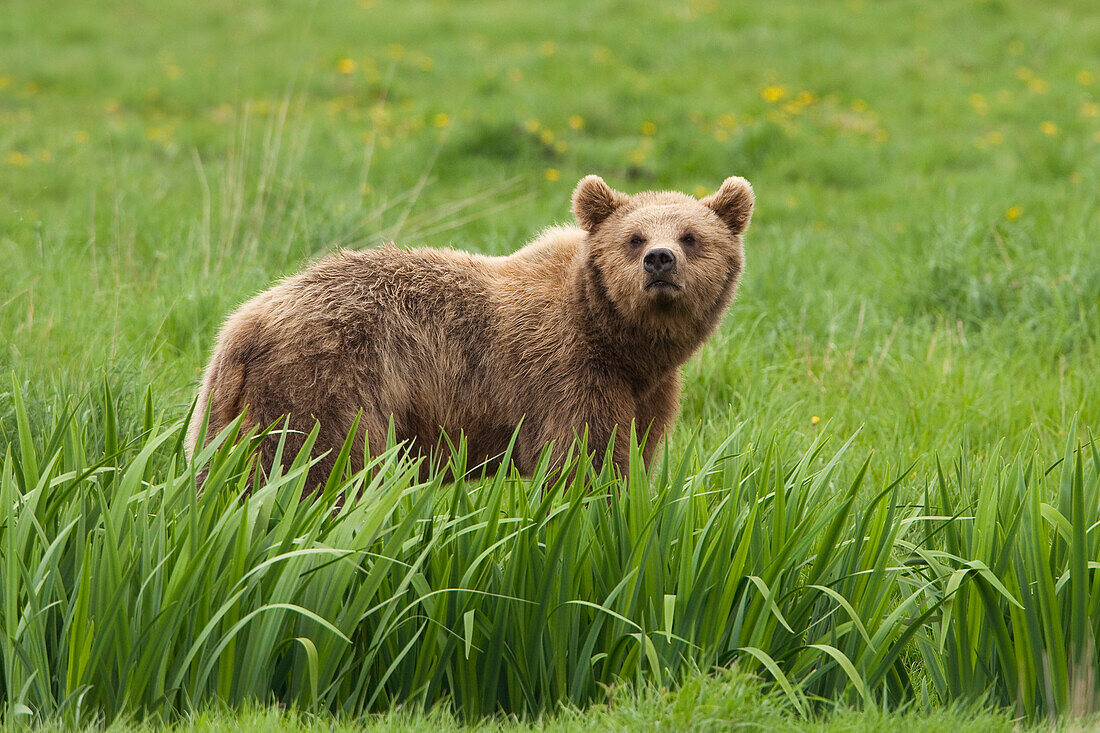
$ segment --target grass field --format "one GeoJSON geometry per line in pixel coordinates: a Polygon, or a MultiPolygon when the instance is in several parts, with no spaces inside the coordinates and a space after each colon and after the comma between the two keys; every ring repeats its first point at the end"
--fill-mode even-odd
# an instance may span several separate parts
{"type": "MultiPolygon", "coordinates": [[[[708,719],[668,718],[668,728],[736,722],[800,726],[923,725],[928,715],[955,729],[974,703],[997,708],[981,721],[1002,730],[1017,716],[1094,712],[1100,703],[1095,646],[1100,637],[1100,465],[1092,439],[1100,424],[1100,13],[1091,2],[834,2],[730,5],[711,0],[659,3],[369,2],[13,2],[0,7],[0,560],[1,686],[8,716],[172,714],[225,698],[356,714],[450,699],[457,715],[553,713],[561,704],[596,707],[537,725],[629,727],[607,710],[602,684],[732,686],[754,702],[708,719]],[[734,173],[751,179],[758,197],[740,295],[719,333],[686,367],[683,411],[663,469],[628,476],[629,491],[604,503],[613,477],[591,477],[542,508],[538,484],[509,478],[417,488],[396,456],[366,507],[289,507],[295,475],[241,504],[243,455],[226,447],[206,457],[221,478],[195,501],[176,440],[218,324],[238,302],[337,246],[366,247],[387,240],[505,254],[551,223],[566,221],[572,185],[592,171],[624,191],[670,188],[703,194],[734,173]],[[397,602],[419,623],[364,625],[351,609],[385,614],[397,602]],[[762,693],[743,675],[719,683],[698,672],[735,663],[772,687],[762,693]],[[531,612],[551,588],[567,614],[531,612]],[[600,551],[542,556],[553,541],[600,551]],[[321,621],[290,610],[248,616],[273,602],[306,609],[321,621]],[[138,674],[165,662],[160,688],[138,674]],[[835,519],[835,551],[815,543],[835,519]],[[484,658],[504,665],[486,684],[484,658]],[[834,704],[866,710],[827,716],[834,704]]],[[[695,698],[649,691],[627,709],[689,711],[695,698]]]]}

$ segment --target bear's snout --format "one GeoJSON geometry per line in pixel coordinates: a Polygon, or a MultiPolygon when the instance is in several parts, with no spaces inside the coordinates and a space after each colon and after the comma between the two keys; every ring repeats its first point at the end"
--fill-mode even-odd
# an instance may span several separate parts
{"type": "Polygon", "coordinates": [[[676,262],[676,258],[673,252],[667,248],[654,248],[645,254],[643,261],[644,270],[651,275],[658,276],[671,272],[675,268],[676,262]]]}

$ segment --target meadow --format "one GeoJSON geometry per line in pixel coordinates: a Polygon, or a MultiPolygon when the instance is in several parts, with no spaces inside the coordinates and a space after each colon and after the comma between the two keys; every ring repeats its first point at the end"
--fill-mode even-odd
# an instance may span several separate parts
{"type": "Polygon", "coordinates": [[[711,0],[657,3],[370,2],[13,2],[0,9],[0,685],[5,719],[51,724],[115,720],[122,730],[186,721],[198,727],[343,724],[353,727],[709,728],[742,724],[814,729],[1009,727],[1097,713],[1100,626],[1100,348],[1100,14],[1090,1],[836,2],[731,5],[711,0]],[[246,451],[226,438],[189,466],[181,451],[181,428],[219,323],[242,300],[330,250],[389,242],[505,254],[568,214],[569,194],[579,177],[595,171],[621,191],[672,188],[703,195],[734,173],[751,179],[758,196],[740,294],[719,332],[686,367],[682,417],[656,463],[620,477],[592,471],[580,455],[576,481],[499,474],[420,483],[397,447],[367,476],[338,473],[315,503],[298,504],[304,466],[250,487],[246,451]],[[199,466],[211,469],[202,497],[192,490],[199,466]]]}

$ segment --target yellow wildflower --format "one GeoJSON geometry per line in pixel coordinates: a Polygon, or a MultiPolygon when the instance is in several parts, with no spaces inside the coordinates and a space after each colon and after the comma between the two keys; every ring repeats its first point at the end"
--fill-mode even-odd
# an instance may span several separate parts
{"type": "Polygon", "coordinates": [[[337,69],[339,73],[347,75],[352,73],[356,70],[357,66],[356,62],[352,59],[348,58],[343,58],[337,62],[337,69]]]}
{"type": "Polygon", "coordinates": [[[988,110],[988,105],[984,96],[980,93],[974,93],[969,96],[969,103],[971,106],[978,114],[983,115],[987,114],[988,110]]]}
{"type": "Polygon", "coordinates": [[[1020,217],[1022,213],[1022,209],[1017,206],[1013,206],[1006,210],[1005,216],[1008,221],[1015,221],[1020,217]]]}
{"type": "Polygon", "coordinates": [[[643,135],[649,136],[653,136],[656,132],[656,124],[650,121],[646,121],[641,124],[640,130],[643,135]]]}
{"type": "Polygon", "coordinates": [[[820,421],[820,417],[814,414],[811,418],[811,424],[816,426],[817,425],[818,425],[820,421]]]}
{"type": "Polygon", "coordinates": [[[771,85],[762,90],[761,95],[764,100],[770,103],[774,103],[784,98],[787,91],[786,87],[782,85],[771,85]]]}
{"type": "Polygon", "coordinates": [[[560,177],[560,172],[556,169],[550,168],[545,171],[545,178],[549,181],[557,181],[560,177]]]}
{"type": "Polygon", "coordinates": [[[555,136],[553,132],[549,129],[544,128],[540,131],[539,135],[540,141],[544,144],[548,145],[554,142],[555,136]]]}
{"type": "Polygon", "coordinates": [[[1004,141],[1004,136],[1002,132],[998,130],[993,130],[988,133],[987,138],[988,142],[993,145],[1001,145],[1004,141]]]}
{"type": "Polygon", "coordinates": [[[165,73],[168,78],[172,80],[176,80],[182,77],[183,71],[181,67],[173,63],[169,63],[165,69],[165,73]]]}
{"type": "Polygon", "coordinates": [[[1075,184],[1081,183],[1083,179],[1083,175],[1078,171],[1073,171],[1070,176],[1070,181],[1075,184]]]}
{"type": "Polygon", "coordinates": [[[517,83],[522,80],[523,76],[522,72],[519,68],[513,67],[507,71],[507,80],[513,83],[517,83]]]}
{"type": "Polygon", "coordinates": [[[8,163],[20,167],[27,167],[32,163],[32,159],[24,153],[17,151],[10,151],[6,154],[5,158],[8,163]]]}
{"type": "Polygon", "coordinates": [[[1094,80],[1094,76],[1092,72],[1088,70],[1082,70],[1077,73],[1076,79],[1080,85],[1086,86],[1091,85],[1094,80]]]}
{"type": "Polygon", "coordinates": [[[442,112],[435,115],[433,119],[433,124],[438,128],[447,128],[450,124],[450,118],[448,114],[442,112]]]}
{"type": "Polygon", "coordinates": [[[0,75],[0,90],[6,89],[11,86],[12,82],[11,77],[4,75],[0,75]]]}
{"type": "Polygon", "coordinates": [[[1030,90],[1036,93],[1041,94],[1045,93],[1048,88],[1048,83],[1042,79],[1034,78],[1027,82],[1030,90]]]}
{"type": "Polygon", "coordinates": [[[571,115],[568,120],[568,125],[574,130],[581,130],[584,126],[585,122],[584,118],[579,115],[571,115]]]}
{"type": "Polygon", "coordinates": [[[403,45],[394,43],[396,44],[390,44],[387,49],[389,54],[392,59],[398,60],[404,57],[407,51],[403,45]]]}
{"type": "Polygon", "coordinates": [[[557,50],[557,46],[555,42],[548,40],[541,43],[539,47],[539,52],[545,56],[551,56],[555,54],[557,50]]]}
{"type": "Polygon", "coordinates": [[[1057,136],[1059,133],[1059,128],[1053,121],[1045,121],[1039,126],[1042,133],[1048,136],[1057,136]]]}
{"type": "Polygon", "coordinates": [[[1081,116],[1088,117],[1096,117],[1100,116],[1100,105],[1094,102],[1086,102],[1081,105],[1080,110],[1081,116]]]}
{"type": "Polygon", "coordinates": [[[173,130],[170,125],[165,125],[161,126],[152,126],[146,129],[145,134],[146,139],[153,141],[164,142],[172,139],[173,130]]]}
{"type": "Polygon", "coordinates": [[[87,143],[89,139],[89,135],[86,131],[82,130],[76,130],[74,137],[76,142],[82,144],[87,143]]]}

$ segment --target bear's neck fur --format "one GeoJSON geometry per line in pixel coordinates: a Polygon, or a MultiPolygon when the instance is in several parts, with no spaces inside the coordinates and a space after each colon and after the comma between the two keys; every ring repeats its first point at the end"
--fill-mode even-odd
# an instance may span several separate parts
{"type": "Polygon", "coordinates": [[[646,394],[689,359],[717,326],[732,296],[737,280],[735,275],[729,278],[718,300],[698,313],[670,312],[663,324],[658,310],[644,317],[623,312],[611,297],[603,274],[599,266],[590,255],[586,246],[582,246],[575,257],[572,269],[571,305],[581,326],[583,348],[587,349],[586,357],[590,363],[619,377],[632,387],[636,394],[646,394]]]}

